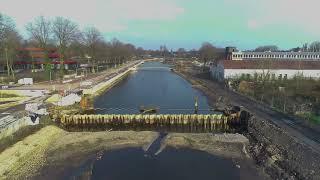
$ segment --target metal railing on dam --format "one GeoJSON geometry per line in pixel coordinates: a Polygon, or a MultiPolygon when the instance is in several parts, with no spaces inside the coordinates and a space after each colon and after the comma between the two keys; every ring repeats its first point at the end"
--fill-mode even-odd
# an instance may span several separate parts
{"type": "Polygon", "coordinates": [[[230,115],[228,116],[220,114],[210,114],[206,115],[198,114],[172,114],[168,115],[156,114],[147,114],[119,115],[114,114],[108,115],[62,115],[59,123],[65,128],[72,131],[83,130],[130,130],[159,130],[163,131],[186,132],[232,132],[242,130],[247,126],[248,115],[245,111],[240,113],[230,115]]]}

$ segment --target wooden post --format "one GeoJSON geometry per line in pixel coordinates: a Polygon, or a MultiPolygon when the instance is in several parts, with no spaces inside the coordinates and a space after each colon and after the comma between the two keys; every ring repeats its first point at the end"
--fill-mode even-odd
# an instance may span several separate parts
{"type": "Polygon", "coordinates": [[[194,114],[198,114],[198,97],[195,97],[195,102],[194,106],[195,106],[194,114]]]}

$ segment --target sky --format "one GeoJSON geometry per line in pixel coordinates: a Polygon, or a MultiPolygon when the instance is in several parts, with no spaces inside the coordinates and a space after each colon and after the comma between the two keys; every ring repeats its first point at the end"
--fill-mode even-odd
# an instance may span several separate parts
{"type": "Polygon", "coordinates": [[[142,47],[146,49],[158,49],[161,45],[165,45],[170,49],[176,49],[180,47],[188,49],[199,48],[203,42],[209,42],[219,47],[234,46],[241,50],[253,49],[258,46],[263,45],[276,45],[282,49],[288,49],[294,47],[300,46],[304,43],[320,40],[320,31],[319,14],[320,0],[53,0],[0,0],[0,12],[13,18],[20,33],[27,37],[25,29],[25,25],[36,17],[41,15],[51,18],[58,16],[66,17],[78,23],[81,29],[88,26],[95,26],[102,32],[106,40],[110,40],[113,38],[142,47]]]}

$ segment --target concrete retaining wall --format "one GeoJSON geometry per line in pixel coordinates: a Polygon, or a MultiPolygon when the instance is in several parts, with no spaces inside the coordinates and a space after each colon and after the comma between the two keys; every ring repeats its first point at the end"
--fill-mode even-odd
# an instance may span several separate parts
{"type": "Polygon", "coordinates": [[[0,139],[7,137],[11,135],[20,129],[20,128],[25,126],[38,124],[39,122],[32,123],[34,122],[32,122],[30,117],[28,116],[19,117],[15,117],[11,115],[4,117],[0,119],[0,139]]]}
{"type": "MultiPolygon", "coordinates": [[[[130,68],[124,71],[125,72],[120,73],[117,75],[111,78],[106,81],[104,81],[96,85],[89,89],[85,89],[83,90],[83,94],[95,95],[99,95],[99,92],[105,91],[107,89],[112,87],[113,86],[125,77],[132,69],[133,68],[130,68]]],[[[139,63],[132,66],[135,66],[133,67],[139,66],[142,62],[139,63]]]]}

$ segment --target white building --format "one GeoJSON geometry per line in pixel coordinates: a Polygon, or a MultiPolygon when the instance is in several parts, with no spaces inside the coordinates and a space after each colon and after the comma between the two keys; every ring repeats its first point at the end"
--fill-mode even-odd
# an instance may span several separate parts
{"type": "Polygon", "coordinates": [[[261,63],[261,60],[224,60],[219,62],[216,66],[211,66],[210,71],[213,78],[217,80],[222,81],[229,78],[239,77],[243,75],[250,76],[252,77],[256,74],[266,74],[266,73],[270,74],[270,78],[279,78],[279,77],[291,79],[296,75],[301,74],[306,77],[316,78],[320,78],[320,61],[292,61],[288,60],[276,61],[271,61],[266,65],[261,63]]]}
{"type": "Polygon", "coordinates": [[[320,52],[230,52],[231,54],[232,55],[228,56],[232,58],[228,60],[255,60],[264,59],[283,60],[293,60],[312,61],[320,61],[320,52]]]}

